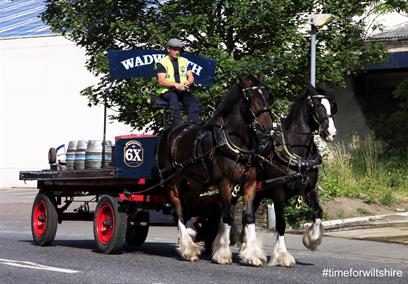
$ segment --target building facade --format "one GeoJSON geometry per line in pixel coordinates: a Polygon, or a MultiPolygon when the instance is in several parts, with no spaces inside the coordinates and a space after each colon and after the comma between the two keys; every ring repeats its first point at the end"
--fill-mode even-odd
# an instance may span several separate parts
{"type": "Polygon", "coordinates": [[[371,129],[376,122],[383,117],[387,117],[398,108],[398,101],[393,98],[393,93],[397,87],[403,80],[408,78],[408,21],[371,37],[367,41],[375,41],[384,44],[388,52],[388,58],[385,64],[366,66],[365,70],[361,72],[356,76],[347,80],[347,88],[340,88],[336,90],[339,109],[339,113],[336,117],[336,124],[339,136],[335,139],[340,142],[349,140],[352,136],[354,132],[363,137],[373,133],[371,129]]]}
{"type": "MultiPolygon", "coordinates": [[[[88,107],[88,99],[80,95],[81,90],[97,82],[97,78],[87,70],[85,66],[86,58],[85,51],[63,37],[52,33],[49,28],[42,23],[38,16],[45,8],[43,1],[0,1],[0,79],[0,188],[5,188],[25,186],[36,186],[35,182],[25,184],[19,180],[19,170],[35,170],[49,168],[47,156],[49,147],[56,147],[71,140],[102,140],[103,134],[103,106],[88,107]]],[[[110,120],[107,126],[107,138],[113,140],[114,136],[131,133],[130,127],[110,120]]],[[[108,110],[108,115],[113,113],[108,110]]]]}

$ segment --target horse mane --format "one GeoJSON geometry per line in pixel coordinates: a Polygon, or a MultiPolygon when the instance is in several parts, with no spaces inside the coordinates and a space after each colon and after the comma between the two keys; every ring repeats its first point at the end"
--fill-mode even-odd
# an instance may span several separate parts
{"type": "Polygon", "coordinates": [[[223,101],[219,104],[212,118],[213,119],[215,119],[222,115],[224,115],[230,112],[236,103],[241,97],[240,92],[240,88],[238,83],[235,83],[230,89],[228,95],[224,97],[223,101]]]}
{"type": "MultiPolygon", "coordinates": [[[[222,115],[224,115],[230,112],[236,103],[241,97],[241,88],[244,86],[240,86],[239,82],[232,85],[232,86],[229,90],[229,91],[228,95],[224,97],[223,101],[219,104],[213,116],[213,119],[215,119],[222,115]]],[[[251,75],[246,78],[248,78],[252,81],[252,85],[257,86],[261,85],[260,81],[254,76],[251,75]]]]}
{"type": "Polygon", "coordinates": [[[283,123],[286,129],[287,128],[288,128],[291,123],[299,112],[305,99],[306,99],[309,94],[309,89],[305,89],[299,96],[297,96],[294,102],[291,107],[287,116],[284,120],[283,123]]]}
{"type": "MultiPolygon", "coordinates": [[[[240,82],[238,82],[231,86],[229,90],[228,94],[224,97],[222,101],[217,107],[213,116],[209,119],[205,125],[208,125],[213,124],[218,117],[228,114],[235,106],[237,102],[237,101],[241,99],[241,88],[244,88],[242,87],[240,82]]],[[[252,75],[250,75],[246,77],[248,78],[252,81],[252,85],[255,86],[263,85],[260,80],[256,77],[252,75]]]]}

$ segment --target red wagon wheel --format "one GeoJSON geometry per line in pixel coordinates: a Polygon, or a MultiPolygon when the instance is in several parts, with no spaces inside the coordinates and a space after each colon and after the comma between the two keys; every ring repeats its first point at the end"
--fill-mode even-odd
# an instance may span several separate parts
{"type": "Polygon", "coordinates": [[[118,203],[113,197],[109,196],[102,196],[97,205],[94,216],[94,235],[97,246],[100,251],[104,253],[111,253],[120,252],[123,246],[125,241],[126,229],[126,212],[120,212],[118,203]]]}
{"type": "Polygon", "coordinates": [[[56,233],[57,229],[58,216],[56,208],[55,200],[53,198],[42,192],[37,194],[37,195],[34,201],[32,209],[31,222],[32,234],[35,244],[42,246],[46,246],[51,244],[55,238],[56,233]]]}

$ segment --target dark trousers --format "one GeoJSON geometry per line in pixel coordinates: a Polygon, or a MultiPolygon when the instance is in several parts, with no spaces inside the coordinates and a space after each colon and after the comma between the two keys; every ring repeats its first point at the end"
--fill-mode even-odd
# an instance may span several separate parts
{"type": "Polygon", "coordinates": [[[162,97],[169,102],[170,108],[172,112],[173,117],[175,126],[183,124],[183,120],[180,108],[180,101],[184,107],[187,111],[190,124],[197,124],[199,121],[199,112],[200,104],[198,98],[194,96],[191,92],[185,91],[184,92],[176,90],[170,90],[163,94],[162,93],[162,97]]]}

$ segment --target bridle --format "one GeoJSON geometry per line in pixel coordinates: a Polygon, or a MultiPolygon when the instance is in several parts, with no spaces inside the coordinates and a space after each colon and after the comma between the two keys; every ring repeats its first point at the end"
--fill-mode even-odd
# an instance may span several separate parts
{"type": "Polygon", "coordinates": [[[256,132],[258,129],[265,133],[269,132],[258,122],[258,117],[264,113],[269,113],[267,114],[271,115],[271,111],[269,107],[268,107],[266,103],[259,111],[255,112],[252,110],[251,105],[252,100],[251,99],[251,91],[256,91],[256,90],[264,97],[263,89],[267,88],[263,86],[254,86],[245,88],[242,89],[244,105],[251,115],[251,128],[256,132]]]}
{"type": "Polygon", "coordinates": [[[334,119],[333,114],[328,115],[326,110],[326,112],[321,121],[317,118],[315,111],[314,111],[316,107],[313,102],[313,99],[326,99],[328,100],[327,96],[318,94],[315,94],[307,97],[308,103],[310,106],[312,110],[312,117],[314,121],[317,125],[319,130],[318,133],[322,134],[322,129],[323,129],[322,125],[325,121],[330,119],[330,118],[334,119]]]}

